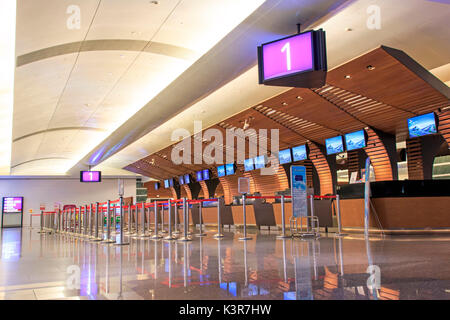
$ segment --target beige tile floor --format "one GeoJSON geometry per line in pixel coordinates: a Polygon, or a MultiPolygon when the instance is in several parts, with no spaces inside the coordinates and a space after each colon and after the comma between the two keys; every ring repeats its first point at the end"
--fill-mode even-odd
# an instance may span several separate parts
{"type": "Polygon", "coordinates": [[[208,230],[207,236],[201,239],[194,237],[190,243],[171,241],[129,238],[129,246],[117,246],[94,242],[66,235],[53,234],[39,235],[36,229],[3,229],[1,233],[0,288],[0,300],[31,300],[134,299],[305,299],[450,299],[450,237],[429,236],[372,238],[368,242],[357,235],[340,238],[324,234],[318,239],[296,239],[278,240],[275,233],[251,231],[252,239],[246,242],[238,241],[239,232],[227,232],[221,241],[211,237],[217,230],[208,230]],[[381,285],[375,291],[367,289],[368,263],[379,266],[381,285]]]}

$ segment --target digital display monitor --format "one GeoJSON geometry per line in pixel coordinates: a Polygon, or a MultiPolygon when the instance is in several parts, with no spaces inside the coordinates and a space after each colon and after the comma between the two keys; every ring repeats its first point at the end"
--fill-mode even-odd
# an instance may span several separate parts
{"type": "Polygon", "coordinates": [[[314,62],[313,45],[312,32],[311,31],[292,36],[268,43],[262,45],[262,62],[263,80],[266,80],[283,77],[312,70],[314,69],[314,62]]]}
{"type": "Polygon", "coordinates": [[[184,177],[184,182],[185,184],[189,184],[191,183],[190,179],[190,175],[189,174],[185,174],[184,177]]]}
{"type": "Polygon", "coordinates": [[[226,171],[226,175],[234,175],[235,173],[235,167],[234,163],[230,163],[232,164],[227,164],[225,165],[226,171]]]}
{"type": "Polygon", "coordinates": [[[410,138],[418,137],[437,133],[437,125],[436,116],[434,112],[422,115],[411,118],[408,119],[408,126],[409,134],[410,138]]]}
{"type": "Polygon", "coordinates": [[[101,172],[99,171],[80,171],[80,182],[101,182],[101,172]]]}
{"type": "Polygon", "coordinates": [[[204,169],[203,172],[203,180],[208,180],[210,179],[209,170],[210,169],[204,169]]]}
{"type": "Polygon", "coordinates": [[[307,154],[307,150],[306,145],[301,145],[292,148],[293,159],[294,163],[295,161],[299,161],[306,160],[308,156],[307,154]]]}
{"type": "Polygon", "coordinates": [[[226,174],[226,170],[224,165],[217,167],[217,173],[218,177],[224,177],[226,174]]]}
{"type": "Polygon", "coordinates": [[[284,164],[292,162],[291,149],[287,149],[279,151],[278,157],[279,159],[279,164],[284,164]]]}
{"type": "Polygon", "coordinates": [[[196,180],[199,181],[203,181],[203,172],[201,171],[197,171],[196,174],[196,180]]]}
{"type": "Polygon", "coordinates": [[[170,187],[169,182],[169,180],[164,180],[164,188],[169,188],[170,187]]]}
{"type": "Polygon", "coordinates": [[[155,190],[159,190],[160,186],[160,183],[159,182],[155,182],[154,184],[154,188],[155,190]]]}
{"type": "Polygon", "coordinates": [[[362,130],[351,133],[345,135],[345,140],[347,152],[348,151],[359,149],[366,147],[367,144],[365,130],[362,130]]]}
{"type": "Polygon", "coordinates": [[[254,161],[255,169],[260,169],[265,167],[266,163],[266,155],[262,155],[254,158],[254,161]]]}
{"type": "Polygon", "coordinates": [[[244,169],[245,171],[249,171],[254,170],[254,163],[253,158],[249,158],[251,159],[245,159],[244,162],[244,169]]]}
{"type": "Polygon", "coordinates": [[[179,176],[178,181],[179,179],[179,185],[184,185],[185,184],[184,177],[185,176],[179,176]]]}
{"type": "Polygon", "coordinates": [[[3,204],[2,209],[3,207],[3,213],[22,213],[23,209],[23,197],[3,197],[3,204]]]}
{"type": "Polygon", "coordinates": [[[337,137],[330,138],[325,140],[326,145],[327,155],[330,155],[344,152],[344,148],[342,136],[335,136],[337,137]]]}
{"type": "Polygon", "coordinates": [[[174,186],[174,180],[175,179],[171,178],[169,180],[169,186],[172,187],[174,186]]]}

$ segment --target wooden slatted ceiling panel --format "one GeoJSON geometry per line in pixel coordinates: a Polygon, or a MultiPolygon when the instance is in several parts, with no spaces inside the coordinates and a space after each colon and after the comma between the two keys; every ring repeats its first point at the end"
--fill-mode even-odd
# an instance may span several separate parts
{"type": "Polygon", "coordinates": [[[450,147],[450,111],[446,111],[439,114],[439,131],[447,142],[450,147]]]}
{"type": "Polygon", "coordinates": [[[210,198],[210,197],[209,193],[208,188],[205,181],[200,181],[199,183],[201,187],[201,189],[203,193],[203,198],[206,199],[210,198]]]}
{"type": "Polygon", "coordinates": [[[448,99],[432,87],[415,73],[387,52],[384,48],[380,47],[341,66],[329,72],[327,76],[327,83],[333,86],[341,88],[351,92],[357,93],[370,99],[384,103],[391,106],[418,114],[426,113],[448,105],[448,99]],[[366,68],[370,65],[376,68],[373,71],[366,68]],[[345,78],[346,75],[351,75],[350,79],[345,78]]]}
{"type": "Polygon", "coordinates": [[[423,171],[423,165],[422,152],[421,143],[419,138],[412,139],[406,139],[407,155],[408,177],[409,180],[424,180],[423,171]]]}
{"type": "MultiPolygon", "coordinates": [[[[375,127],[385,132],[395,134],[396,124],[403,119],[414,116],[414,113],[404,111],[381,102],[366,97],[361,95],[350,92],[338,87],[327,84],[323,87],[314,91],[323,98],[329,101],[344,111],[351,114],[363,124],[370,124],[370,126],[375,127]]],[[[346,130],[346,132],[350,132],[353,130],[346,130]]],[[[357,130],[361,128],[352,128],[357,130]]]]}
{"type": "Polygon", "coordinates": [[[373,129],[367,127],[366,131],[368,135],[367,147],[364,149],[370,160],[373,167],[376,181],[389,181],[393,180],[393,172],[391,163],[385,146],[373,129]]]}
{"type": "Polygon", "coordinates": [[[320,183],[320,195],[333,194],[333,185],[331,171],[327,161],[324,155],[317,146],[313,143],[309,142],[308,145],[310,149],[309,157],[317,171],[320,183]]]}
{"type": "Polygon", "coordinates": [[[148,198],[171,198],[173,197],[172,190],[161,187],[159,190],[155,190],[154,187],[154,182],[146,182],[148,183],[144,183],[144,187],[146,187],[148,191],[147,190],[147,194],[148,198]]]}

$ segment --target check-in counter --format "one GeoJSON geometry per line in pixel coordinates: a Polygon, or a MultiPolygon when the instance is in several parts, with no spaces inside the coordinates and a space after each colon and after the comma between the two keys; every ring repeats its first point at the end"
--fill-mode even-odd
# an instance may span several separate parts
{"type": "MultiPolygon", "coordinates": [[[[248,226],[265,226],[270,227],[281,226],[282,222],[282,204],[277,202],[278,203],[256,203],[252,205],[246,205],[246,221],[248,226]]],[[[315,213],[319,218],[320,227],[329,227],[333,226],[332,217],[332,204],[331,200],[314,200],[315,213]]],[[[225,205],[222,211],[222,221],[225,226],[227,221],[231,220],[224,216],[231,210],[232,218],[232,224],[237,225],[243,225],[243,209],[242,205],[225,205]]],[[[201,209],[204,223],[210,225],[217,225],[217,207],[205,207],[201,209]]],[[[288,228],[292,214],[292,202],[285,202],[285,224],[288,228]]],[[[190,210],[191,214],[191,221],[199,221],[197,207],[190,210]],[[192,218],[192,215],[196,216],[192,218]]],[[[306,224],[306,219],[304,219],[303,224],[306,224]]]]}
{"type": "MultiPolygon", "coordinates": [[[[392,181],[370,182],[371,200],[369,228],[375,231],[381,229],[388,233],[412,233],[433,232],[450,232],[450,180],[406,180],[404,181],[392,181]]],[[[364,227],[364,184],[352,184],[343,186],[339,188],[342,227],[350,231],[361,231],[364,227]]]]}

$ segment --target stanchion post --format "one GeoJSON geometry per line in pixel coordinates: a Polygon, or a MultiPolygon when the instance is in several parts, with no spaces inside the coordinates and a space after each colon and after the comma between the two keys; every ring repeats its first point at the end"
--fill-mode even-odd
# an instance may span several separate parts
{"type": "MultiPolygon", "coordinates": [[[[103,242],[108,243],[112,243],[116,241],[112,239],[111,238],[111,202],[109,199],[107,202],[107,209],[106,220],[107,218],[106,225],[106,236],[104,236],[103,242]]],[[[114,216],[114,223],[115,221],[115,214],[114,216]]],[[[104,232],[103,234],[105,234],[104,232]]]]}
{"type": "Polygon", "coordinates": [[[173,234],[178,235],[180,233],[178,229],[178,203],[176,200],[174,203],[174,230],[173,234]]]}
{"type": "MultiPolygon", "coordinates": [[[[168,216],[169,214],[168,221],[168,235],[163,239],[168,240],[175,240],[175,239],[172,233],[172,217],[171,219],[172,213],[172,199],[168,199],[168,216]]],[[[175,214],[177,213],[175,209],[175,214]]]]}
{"type": "Polygon", "coordinates": [[[339,194],[336,194],[336,208],[337,214],[338,232],[334,235],[337,236],[344,236],[347,234],[342,233],[341,217],[340,202],[340,198],[339,194]]]}
{"type": "Polygon", "coordinates": [[[43,226],[44,222],[43,219],[44,215],[44,211],[42,210],[41,209],[40,222],[40,231],[37,233],[42,233],[40,234],[44,233],[43,226]]]}
{"type": "Polygon", "coordinates": [[[188,236],[189,217],[188,209],[187,204],[185,196],[182,200],[183,200],[183,216],[184,232],[183,237],[180,238],[179,241],[184,241],[184,242],[193,240],[188,236]]]}
{"type": "Polygon", "coordinates": [[[242,193],[243,211],[243,226],[244,232],[243,237],[241,237],[237,240],[243,241],[247,240],[251,240],[252,238],[247,236],[246,216],[246,197],[245,192],[243,195],[242,193]]]}
{"type": "Polygon", "coordinates": [[[276,237],[279,239],[283,239],[288,238],[290,237],[286,235],[285,220],[285,196],[283,195],[281,195],[281,205],[282,223],[282,233],[276,237]]]}
{"type": "Polygon", "coordinates": [[[151,238],[151,239],[158,240],[162,238],[162,237],[163,236],[159,235],[158,224],[158,209],[157,202],[155,199],[154,204],[154,215],[155,219],[154,226],[154,234],[151,238]]]}
{"type": "Polygon", "coordinates": [[[223,238],[224,236],[222,232],[221,217],[221,207],[220,205],[221,201],[221,197],[217,198],[217,206],[218,224],[218,233],[213,236],[214,238],[219,239],[223,238]]]}
{"type": "Polygon", "coordinates": [[[95,222],[94,236],[92,239],[92,241],[102,241],[101,237],[100,239],[99,236],[99,222],[100,206],[99,202],[96,202],[95,209],[94,224],[95,222]]]}
{"type": "Polygon", "coordinates": [[[206,233],[203,232],[203,226],[202,209],[202,201],[200,201],[199,204],[199,233],[195,235],[198,237],[201,237],[206,236],[206,233]]]}
{"type": "MultiPolygon", "coordinates": [[[[116,242],[115,245],[129,245],[129,243],[125,243],[123,238],[124,234],[123,233],[124,224],[123,201],[123,197],[121,194],[119,199],[120,223],[120,227],[119,242],[116,242]]],[[[121,255],[122,257],[122,254],[121,255]]]]}
{"type": "Polygon", "coordinates": [[[161,211],[162,211],[161,214],[161,233],[167,233],[167,232],[164,228],[164,222],[165,222],[164,220],[165,208],[164,204],[162,204],[161,211]]]}

